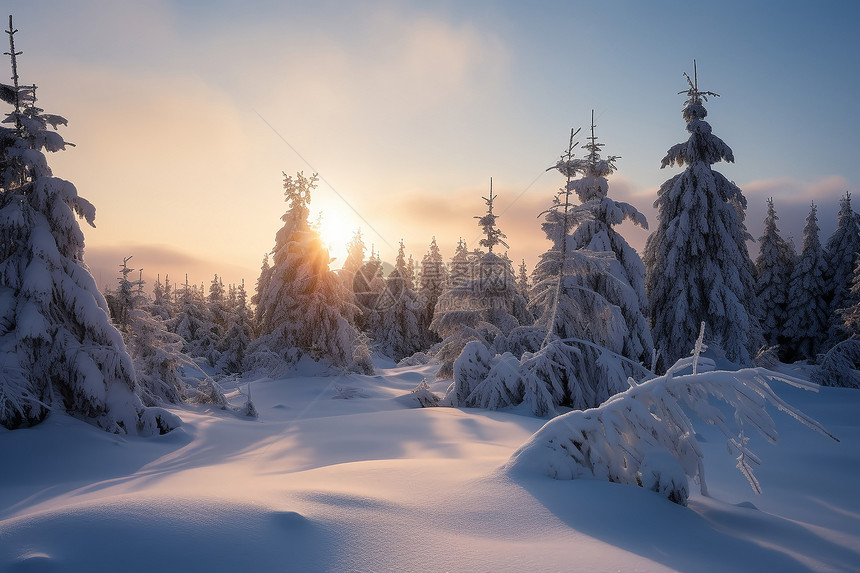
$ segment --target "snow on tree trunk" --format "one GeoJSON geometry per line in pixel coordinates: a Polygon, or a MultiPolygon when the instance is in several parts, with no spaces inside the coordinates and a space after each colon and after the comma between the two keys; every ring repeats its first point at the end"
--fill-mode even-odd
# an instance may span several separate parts
{"type": "Polygon", "coordinates": [[[690,137],[686,142],[672,146],[662,161],[662,167],[669,165],[687,166],[685,171],[663,183],[654,206],[658,209],[658,226],[647,242],[643,258],[647,269],[646,286],[648,294],[653,337],[665,364],[675,362],[696,339],[700,322],[705,321],[709,328],[710,340],[720,345],[730,360],[743,365],[750,364],[761,343],[753,274],[754,268],[747,251],[746,241],[751,238],[744,225],[745,198],[739,188],[710,166],[721,160],[734,162],[732,150],[711,132],[711,127],[705,120],[707,113],[702,103],[712,93],[698,90],[695,74],[693,80],[687,77],[689,84],[683,115],[690,137]]]}

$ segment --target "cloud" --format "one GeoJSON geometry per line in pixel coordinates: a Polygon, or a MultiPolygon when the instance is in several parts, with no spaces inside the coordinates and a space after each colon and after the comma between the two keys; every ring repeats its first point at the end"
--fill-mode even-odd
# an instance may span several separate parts
{"type": "Polygon", "coordinates": [[[260,269],[247,268],[190,254],[169,245],[159,244],[133,243],[117,243],[110,246],[86,246],[84,259],[99,288],[103,290],[116,288],[119,272],[119,267],[125,257],[132,256],[128,264],[133,269],[143,269],[143,278],[147,284],[146,289],[150,290],[158,275],[163,282],[167,274],[175,285],[183,284],[187,273],[189,284],[205,284],[207,289],[216,272],[225,284],[237,284],[244,279],[249,293],[253,290],[260,269]]]}
{"type": "Polygon", "coordinates": [[[831,202],[837,199],[846,191],[851,190],[851,186],[845,177],[838,175],[831,175],[811,182],[806,182],[790,178],[777,178],[756,180],[743,184],[741,188],[748,200],[759,200],[763,201],[770,197],[774,197],[777,203],[800,203],[808,205],[811,201],[822,202],[831,202]]]}

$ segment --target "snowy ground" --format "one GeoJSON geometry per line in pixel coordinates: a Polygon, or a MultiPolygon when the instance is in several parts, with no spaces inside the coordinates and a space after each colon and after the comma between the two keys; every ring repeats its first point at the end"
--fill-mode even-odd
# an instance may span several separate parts
{"type": "Polygon", "coordinates": [[[764,464],[757,472],[765,493],[756,497],[734,465],[718,432],[701,428],[711,498],[694,494],[687,509],[640,488],[590,481],[562,482],[539,476],[515,482],[498,468],[544,421],[512,412],[441,408],[420,409],[406,394],[433,371],[425,367],[396,369],[390,364],[376,376],[302,377],[252,382],[252,394],[260,415],[256,421],[204,407],[176,409],[186,424],[167,436],[146,439],[113,436],[63,415],[53,415],[37,428],[0,433],[0,571],[164,571],[756,571],[860,571],[860,391],[823,388],[818,394],[780,387],[778,393],[820,421],[842,441],[836,444],[781,413],[775,413],[781,440],[775,447],[752,438],[764,464]]]}

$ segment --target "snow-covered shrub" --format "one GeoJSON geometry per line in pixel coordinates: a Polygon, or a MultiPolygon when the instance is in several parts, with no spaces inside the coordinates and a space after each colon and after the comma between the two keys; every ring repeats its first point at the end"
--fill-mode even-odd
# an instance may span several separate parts
{"type": "Polygon", "coordinates": [[[492,357],[486,346],[481,342],[474,340],[467,343],[453,364],[453,381],[446,394],[445,403],[456,407],[468,405],[468,400],[475,385],[486,377],[490,370],[492,357]]]}
{"type": "Polygon", "coordinates": [[[729,450],[737,454],[738,468],[747,478],[754,491],[761,491],[752,469],[760,460],[749,450],[745,433],[748,428],[757,429],[771,444],[778,440],[774,422],[765,408],[769,404],[782,410],[809,427],[831,437],[822,426],[788,404],[772,391],[769,382],[780,381],[809,390],[816,390],[815,384],[758,368],[745,369],[734,372],[716,371],[713,360],[696,355],[678,361],[665,375],[637,384],[608,400],[598,408],[570,412],[549,421],[512,455],[505,469],[512,474],[543,474],[558,479],[595,479],[649,488],[682,505],[686,504],[689,478],[697,480],[703,494],[707,494],[702,453],[697,443],[695,430],[686,412],[692,412],[702,420],[717,427],[726,436],[729,450]],[[717,398],[734,410],[731,418],[709,401],[709,396],[717,398]]]}
{"type": "Polygon", "coordinates": [[[442,399],[438,395],[432,392],[426,379],[423,379],[421,383],[412,390],[410,392],[411,394],[421,407],[435,407],[440,405],[442,399]]]}
{"type": "Polygon", "coordinates": [[[430,356],[429,356],[424,352],[418,352],[412,355],[404,358],[400,360],[397,364],[398,367],[402,367],[421,366],[428,364],[430,360],[430,356]]]}
{"type": "Polygon", "coordinates": [[[811,376],[812,381],[823,386],[855,388],[860,388],[860,339],[853,337],[834,346],[822,358],[818,367],[813,370],[811,376]]]}

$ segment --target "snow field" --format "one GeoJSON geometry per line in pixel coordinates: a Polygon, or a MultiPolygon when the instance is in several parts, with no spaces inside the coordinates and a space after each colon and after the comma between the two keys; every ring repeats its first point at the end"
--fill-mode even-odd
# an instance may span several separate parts
{"type": "MultiPolygon", "coordinates": [[[[751,443],[764,462],[756,471],[765,493],[755,496],[726,453],[725,440],[714,428],[699,428],[711,498],[701,497],[692,483],[688,509],[640,488],[586,480],[556,481],[539,475],[510,478],[500,469],[519,446],[546,421],[511,410],[492,412],[478,409],[414,408],[408,393],[424,378],[432,380],[432,367],[378,368],[377,376],[306,376],[251,382],[251,393],[261,416],[255,421],[204,406],[173,409],[186,423],[167,435],[148,438],[115,436],[60,413],[35,428],[0,432],[0,449],[5,461],[0,490],[0,571],[691,571],[857,571],[860,566],[860,497],[855,491],[860,464],[859,392],[825,387],[819,394],[776,386],[781,396],[821,422],[843,441],[836,444],[781,413],[773,412],[781,438],[774,447],[751,435],[751,443]]],[[[441,394],[446,383],[434,382],[432,389],[441,394]]]]}

